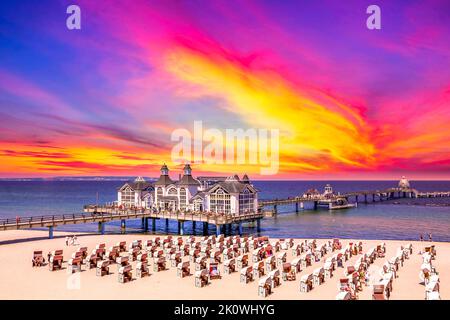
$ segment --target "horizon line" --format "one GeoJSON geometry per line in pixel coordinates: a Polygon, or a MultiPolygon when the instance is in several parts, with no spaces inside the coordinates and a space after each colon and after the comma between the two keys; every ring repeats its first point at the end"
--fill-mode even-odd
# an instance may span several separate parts
{"type": "MultiPolygon", "coordinates": [[[[132,175],[128,176],[62,176],[40,177],[0,177],[0,181],[17,180],[23,179],[34,180],[43,179],[41,180],[64,179],[77,179],[84,178],[87,180],[97,178],[124,178],[139,177],[139,175],[132,175]]],[[[327,179],[323,178],[309,179],[290,179],[277,178],[273,179],[251,179],[251,181],[397,181],[400,179],[375,179],[377,178],[361,179],[357,178],[351,179],[333,179],[335,178],[327,179]]],[[[410,181],[441,181],[450,182],[450,179],[438,179],[429,177],[431,178],[427,178],[407,179],[410,181]]],[[[152,179],[158,179],[158,177],[146,177],[152,179]]],[[[217,175],[211,176],[211,178],[219,176],[217,175]]],[[[210,177],[208,176],[201,176],[204,177],[210,177]]]]}

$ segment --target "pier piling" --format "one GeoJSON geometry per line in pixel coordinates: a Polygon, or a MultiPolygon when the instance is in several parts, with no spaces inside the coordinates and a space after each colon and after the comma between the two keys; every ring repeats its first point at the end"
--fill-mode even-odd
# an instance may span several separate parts
{"type": "Polygon", "coordinates": [[[243,231],[242,222],[239,222],[239,228],[238,226],[239,234],[241,237],[243,233],[243,231]]]}
{"type": "Polygon", "coordinates": [[[220,230],[220,225],[216,225],[216,236],[219,237],[221,233],[220,230]]]}
{"type": "Polygon", "coordinates": [[[260,232],[261,231],[260,224],[260,219],[258,219],[256,220],[257,224],[257,232],[260,232]]]}
{"type": "Polygon", "coordinates": [[[142,218],[144,219],[143,223],[143,225],[144,223],[143,228],[146,233],[148,230],[148,221],[149,223],[148,219],[150,218],[142,218]]]}
{"type": "Polygon", "coordinates": [[[53,232],[54,228],[55,227],[51,226],[49,228],[49,239],[53,239],[54,235],[53,237],[53,232]]]}
{"type": "Polygon", "coordinates": [[[179,221],[178,224],[178,232],[180,235],[184,235],[184,221],[179,221]]]}

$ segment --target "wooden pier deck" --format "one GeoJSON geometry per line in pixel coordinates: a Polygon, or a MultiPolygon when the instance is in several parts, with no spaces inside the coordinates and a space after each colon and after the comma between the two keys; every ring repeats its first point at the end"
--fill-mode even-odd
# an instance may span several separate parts
{"type": "Polygon", "coordinates": [[[139,208],[123,208],[107,206],[88,205],[84,207],[84,213],[76,214],[54,215],[36,216],[5,219],[0,219],[0,231],[36,228],[41,228],[45,227],[49,228],[49,237],[52,238],[54,228],[58,226],[65,225],[87,223],[98,223],[98,231],[103,234],[104,233],[105,223],[117,220],[121,220],[121,228],[125,230],[126,220],[133,219],[142,219],[142,226],[144,231],[148,231],[149,223],[150,218],[152,221],[152,229],[155,230],[155,221],[161,219],[166,219],[167,225],[169,220],[174,220],[178,221],[178,231],[181,235],[184,234],[184,222],[192,222],[195,228],[196,223],[203,223],[203,230],[207,230],[209,224],[216,225],[216,234],[220,234],[221,227],[227,227],[231,228],[232,223],[238,225],[239,229],[239,233],[242,233],[242,223],[249,222],[256,222],[258,230],[260,229],[260,219],[264,217],[262,213],[249,213],[237,215],[226,215],[211,213],[194,213],[172,212],[166,211],[156,212],[149,209],[139,208]]]}

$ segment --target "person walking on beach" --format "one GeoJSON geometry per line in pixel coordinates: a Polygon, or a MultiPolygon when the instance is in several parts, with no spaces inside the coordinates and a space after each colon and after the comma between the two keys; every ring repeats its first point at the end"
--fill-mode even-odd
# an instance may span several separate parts
{"type": "Polygon", "coordinates": [[[366,287],[369,286],[370,278],[370,274],[368,270],[367,270],[365,274],[365,285],[366,287]]]}
{"type": "Polygon", "coordinates": [[[422,234],[420,234],[420,242],[423,242],[424,239],[422,234]]]}
{"type": "Polygon", "coordinates": [[[68,246],[69,242],[69,238],[70,237],[66,236],[65,241],[66,246],[68,246]]]}
{"type": "Polygon", "coordinates": [[[429,241],[432,242],[432,235],[433,234],[429,233],[429,241]]]}

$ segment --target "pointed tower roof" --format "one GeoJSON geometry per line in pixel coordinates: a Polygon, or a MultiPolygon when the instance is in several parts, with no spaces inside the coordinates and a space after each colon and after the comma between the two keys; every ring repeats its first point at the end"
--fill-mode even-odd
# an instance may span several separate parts
{"type": "Polygon", "coordinates": [[[238,175],[236,174],[233,175],[228,177],[227,177],[225,181],[237,181],[239,182],[240,180],[238,175]]]}
{"type": "Polygon", "coordinates": [[[149,190],[153,188],[153,187],[152,183],[148,182],[142,177],[138,177],[132,182],[128,182],[123,185],[123,186],[118,189],[121,190],[127,187],[127,186],[131,188],[133,190],[138,191],[149,190]]]}
{"type": "Polygon", "coordinates": [[[180,185],[187,185],[185,186],[194,185],[198,186],[202,184],[196,179],[192,177],[192,169],[190,166],[190,164],[185,164],[183,171],[184,173],[183,177],[182,177],[178,183],[180,185]]]}
{"type": "Polygon", "coordinates": [[[161,174],[159,178],[155,183],[155,187],[157,185],[161,185],[166,186],[175,182],[169,178],[169,170],[165,162],[161,168],[161,174]]]}

